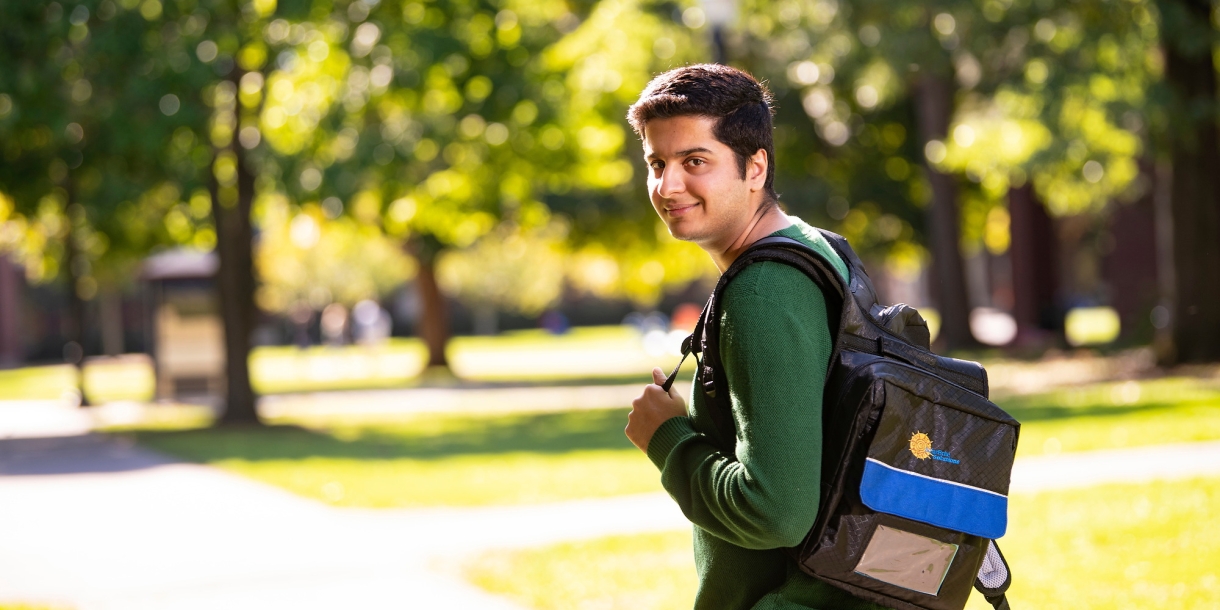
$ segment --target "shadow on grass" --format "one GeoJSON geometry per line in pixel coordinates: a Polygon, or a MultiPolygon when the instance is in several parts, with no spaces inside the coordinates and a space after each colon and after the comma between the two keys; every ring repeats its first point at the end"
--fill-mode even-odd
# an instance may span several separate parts
{"type": "Polygon", "coordinates": [[[302,460],[313,458],[336,458],[360,460],[437,459],[465,455],[490,455],[523,452],[556,454],[580,450],[633,449],[623,433],[627,410],[614,409],[490,417],[447,417],[429,421],[343,426],[324,432],[291,425],[274,425],[261,428],[216,428],[179,431],[143,431],[134,433],[140,444],[193,461],[210,462],[234,459],[249,461],[302,460]]]}

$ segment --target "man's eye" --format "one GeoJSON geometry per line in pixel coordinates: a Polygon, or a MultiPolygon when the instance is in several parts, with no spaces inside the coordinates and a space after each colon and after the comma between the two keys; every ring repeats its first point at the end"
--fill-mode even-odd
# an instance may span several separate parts
{"type": "Polygon", "coordinates": [[[705,160],[698,158],[694,158],[687,161],[689,165],[699,166],[705,164],[706,162],[705,160]]]}
{"type": "Polygon", "coordinates": [[[649,165],[652,169],[656,170],[660,170],[664,168],[664,163],[660,161],[652,161],[649,165]]]}

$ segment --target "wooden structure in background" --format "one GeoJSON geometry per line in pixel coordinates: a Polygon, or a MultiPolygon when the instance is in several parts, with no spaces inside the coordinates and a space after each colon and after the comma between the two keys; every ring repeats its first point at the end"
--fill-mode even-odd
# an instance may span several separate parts
{"type": "Polygon", "coordinates": [[[152,256],[145,261],[141,279],[146,283],[149,315],[146,321],[155,368],[158,399],[216,402],[224,395],[225,373],[224,333],[214,286],[218,262],[215,254],[174,250],[152,256]]]}

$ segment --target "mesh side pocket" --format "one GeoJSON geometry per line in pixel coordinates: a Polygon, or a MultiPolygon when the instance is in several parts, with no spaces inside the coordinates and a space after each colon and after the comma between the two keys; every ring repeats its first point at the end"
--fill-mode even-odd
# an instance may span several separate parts
{"type": "Polygon", "coordinates": [[[979,580],[986,588],[993,589],[1000,587],[1007,579],[1007,571],[995,550],[994,545],[990,545],[978,575],[979,580]]]}

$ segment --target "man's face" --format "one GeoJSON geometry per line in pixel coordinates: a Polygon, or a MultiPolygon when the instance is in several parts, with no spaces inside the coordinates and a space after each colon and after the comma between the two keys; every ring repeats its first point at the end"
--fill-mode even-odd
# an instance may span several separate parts
{"type": "MultiPolygon", "coordinates": [[[[723,251],[746,229],[759,201],[762,182],[757,176],[758,163],[752,158],[747,164],[747,178],[743,180],[734,152],[713,136],[714,119],[700,116],[679,116],[648,121],[645,128],[644,153],[650,168],[648,183],[651,202],[674,238],[694,242],[709,251],[723,251]]],[[[765,180],[765,153],[760,152],[762,163],[762,174],[765,180]]]]}

